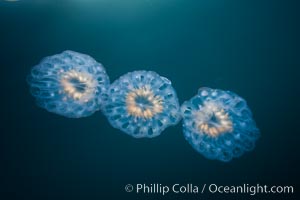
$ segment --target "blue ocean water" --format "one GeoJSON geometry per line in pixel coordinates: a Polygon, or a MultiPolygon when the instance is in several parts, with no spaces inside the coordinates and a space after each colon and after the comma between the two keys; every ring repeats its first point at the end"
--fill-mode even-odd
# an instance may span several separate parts
{"type": "MultiPolygon", "coordinates": [[[[21,0],[16,2],[0,1],[0,34],[2,87],[3,113],[1,139],[1,178],[5,183],[1,190],[2,199],[81,199],[152,198],[159,199],[163,196],[140,195],[124,192],[124,186],[129,183],[196,184],[212,183],[232,185],[248,184],[291,185],[299,185],[298,175],[299,163],[299,131],[297,125],[299,117],[298,51],[299,38],[297,6],[295,2],[274,0],[261,1],[215,0],[210,1],[194,0],[66,0],[62,1],[54,0],[21,0]],[[104,65],[112,82],[125,73],[136,70],[151,70],[170,79],[177,93],[180,103],[191,98],[200,87],[218,88],[235,92],[245,99],[262,134],[256,145],[255,150],[229,163],[224,163],[208,160],[193,150],[184,138],[181,123],[167,129],[158,137],[151,139],[135,139],[110,126],[106,118],[99,111],[90,117],[79,119],[68,119],[47,112],[37,107],[26,83],[26,77],[33,66],[39,63],[43,57],[61,52],[68,49],[88,54],[104,65]]],[[[201,198],[215,198],[220,197],[204,193],[201,198]]],[[[181,198],[200,198],[193,195],[182,195],[181,198]]],[[[236,196],[221,196],[230,199],[236,196]]],[[[286,194],[285,198],[295,198],[286,194]]],[[[170,195],[164,198],[174,198],[170,195]]]]}

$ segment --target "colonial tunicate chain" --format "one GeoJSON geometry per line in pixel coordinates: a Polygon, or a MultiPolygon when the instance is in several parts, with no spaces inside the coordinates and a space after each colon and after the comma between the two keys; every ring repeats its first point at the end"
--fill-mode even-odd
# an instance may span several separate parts
{"type": "Polygon", "coordinates": [[[103,112],[112,126],[135,138],[150,138],[158,136],[168,127],[177,124],[183,117],[183,132],[186,139],[195,150],[207,158],[226,162],[253,149],[256,141],[260,137],[260,132],[256,125],[251,112],[245,100],[233,92],[207,88],[200,88],[197,95],[186,101],[180,107],[176,92],[172,86],[170,80],[152,71],[136,71],[125,74],[111,84],[104,67],[90,56],[72,51],[64,51],[62,53],[44,58],[39,64],[33,67],[27,78],[31,93],[35,97],[37,105],[49,111],[66,117],[73,118],[87,117],[99,110],[103,112]]]}

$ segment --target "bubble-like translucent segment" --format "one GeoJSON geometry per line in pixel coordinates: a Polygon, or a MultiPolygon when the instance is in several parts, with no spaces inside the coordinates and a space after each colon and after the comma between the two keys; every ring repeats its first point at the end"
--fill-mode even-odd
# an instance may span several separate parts
{"type": "Polygon", "coordinates": [[[157,136],[167,127],[178,123],[180,119],[180,107],[176,93],[170,82],[167,78],[159,76],[157,73],[149,71],[133,71],[122,76],[111,85],[108,93],[109,97],[104,107],[104,112],[107,117],[109,122],[113,127],[121,130],[129,135],[138,138],[147,137],[149,138],[157,136]]]}
{"type": "Polygon", "coordinates": [[[219,160],[226,162],[235,157],[240,157],[245,151],[249,151],[253,149],[256,141],[259,137],[260,133],[252,117],[252,113],[248,107],[245,100],[233,92],[216,89],[206,88],[200,88],[197,95],[192,98],[188,101],[184,102],[181,107],[181,111],[183,118],[183,131],[186,139],[194,149],[207,158],[219,160]]]}
{"type": "Polygon", "coordinates": [[[27,81],[30,87],[31,94],[36,98],[37,105],[51,112],[70,118],[76,118],[85,117],[91,115],[96,111],[99,110],[104,101],[107,97],[107,90],[109,86],[109,78],[104,68],[101,64],[96,62],[93,58],[87,55],[71,51],[65,51],[60,54],[55,55],[44,58],[40,63],[32,68],[31,73],[27,76],[27,81]]]}

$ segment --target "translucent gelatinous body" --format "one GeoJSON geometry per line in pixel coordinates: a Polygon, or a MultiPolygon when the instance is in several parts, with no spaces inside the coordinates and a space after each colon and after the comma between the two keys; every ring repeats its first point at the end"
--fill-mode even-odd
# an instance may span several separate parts
{"type": "Polygon", "coordinates": [[[208,158],[224,161],[230,161],[232,158],[241,156],[245,151],[249,151],[253,149],[260,133],[252,117],[252,113],[248,107],[245,100],[233,92],[207,88],[200,88],[197,95],[188,101],[184,102],[181,107],[181,111],[183,118],[183,131],[186,139],[196,151],[208,158]]]}
{"type": "Polygon", "coordinates": [[[31,93],[36,99],[37,104],[41,107],[51,112],[71,118],[76,118],[88,116],[99,110],[103,102],[107,96],[106,93],[109,86],[109,79],[103,66],[95,61],[94,59],[87,55],[71,51],[65,51],[60,54],[55,55],[44,58],[41,62],[32,69],[31,72],[27,78],[27,81],[30,86],[31,93]]]}
{"type": "Polygon", "coordinates": [[[104,112],[108,119],[111,125],[136,138],[147,137],[154,137],[159,135],[168,126],[177,124],[180,119],[180,108],[176,93],[168,79],[160,76],[157,73],[149,71],[133,71],[122,76],[111,85],[109,91],[109,98],[104,107],[104,112]]]}

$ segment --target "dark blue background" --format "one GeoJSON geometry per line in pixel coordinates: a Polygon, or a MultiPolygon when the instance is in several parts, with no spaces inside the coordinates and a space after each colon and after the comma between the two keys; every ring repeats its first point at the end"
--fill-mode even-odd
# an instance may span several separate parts
{"type": "MultiPolygon", "coordinates": [[[[143,195],[129,194],[124,191],[124,186],[129,183],[193,184],[198,185],[214,183],[228,185],[254,184],[283,185],[293,185],[297,191],[299,183],[299,111],[299,25],[298,6],[292,1],[268,0],[263,1],[253,0],[113,0],[26,1],[15,2],[0,2],[0,63],[2,88],[1,151],[0,171],[2,185],[0,199],[52,199],[135,199],[148,198],[161,199],[161,195],[143,195]],[[171,79],[181,103],[194,95],[199,87],[206,86],[234,91],[246,99],[262,134],[255,150],[229,163],[224,163],[208,160],[195,152],[183,138],[181,124],[167,129],[161,136],[153,139],[134,139],[111,127],[103,115],[99,112],[90,117],[81,119],[68,119],[47,112],[37,107],[29,93],[25,78],[32,66],[37,64],[44,56],[59,53],[67,49],[89,54],[104,65],[112,81],[127,72],[140,69],[152,70],[171,79]]],[[[222,198],[256,199],[263,198],[296,199],[296,195],[260,195],[253,198],[247,195],[190,195],[175,196],[179,198],[213,199],[222,198]]],[[[164,199],[175,198],[168,194],[164,199]]]]}

